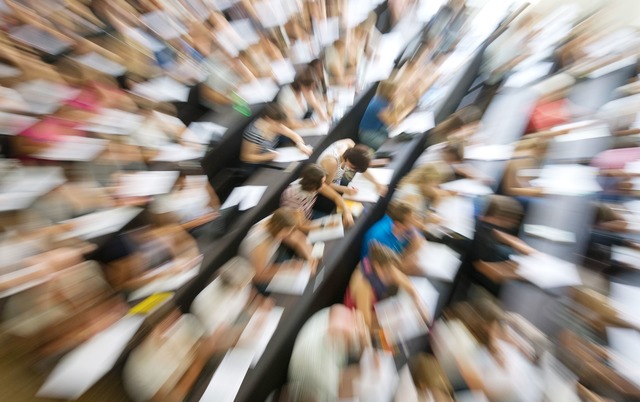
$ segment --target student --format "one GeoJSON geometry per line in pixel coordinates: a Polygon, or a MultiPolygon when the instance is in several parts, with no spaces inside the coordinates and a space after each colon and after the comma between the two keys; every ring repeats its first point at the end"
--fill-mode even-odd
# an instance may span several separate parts
{"type": "Polygon", "coordinates": [[[354,76],[353,67],[350,65],[347,46],[344,39],[338,39],[329,47],[325,51],[325,62],[329,76],[329,80],[333,85],[344,86],[351,86],[354,81],[354,76]]]}
{"type": "Polygon", "coordinates": [[[296,267],[301,268],[305,262],[315,268],[317,261],[311,256],[311,247],[303,233],[297,229],[296,211],[288,208],[279,208],[272,215],[257,223],[251,228],[239,247],[239,255],[249,260],[255,272],[254,282],[261,285],[268,283],[281,267],[296,267]],[[283,257],[278,258],[281,245],[287,246],[303,259],[290,261],[283,257]]]}
{"type": "Polygon", "coordinates": [[[380,82],[376,94],[369,103],[365,111],[359,126],[359,132],[358,134],[359,142],[376,150],[388,139],[388,130],[392,122],[389,116],[389,109],[396,92],[396,85],[392,82],[388,80],[380,82]]]}
{"type": "Polygon", "coordinates": [[[343,177],[346,171],[354,171],[362,174],[368,180],[374,184],[381,195],[385,195],[387,191],[387,187],[378,183],[368,170],[371,162],[371,150],[367,146],[361,145],[356,145],[354,141],[350,139],[344,139],[335,142],[327,147],[318,158],[318,164],[327,172],[326,179],[326,184],[331,186],[336,192],[344,194],[354,195],[357,190],[348,186],[343,183],[343,177]]]}
{"type": "Polygon", "coordinates": [[[546,153],[548,143],[541,139],[526,139],[519,142],[511,159],[508,161],[502,181],[499,186],[497,193],[504,195],[516,197],[523,205],[526,209],[532,198],[543,196],[545,192],[543,188],[532,185],[528,179],[523,175],[523,171],[533,169],[539,169],[543,163],[543,159],[546,153]]]}
{"type": "Polygon", "coordinates": [[[444,167],[439,163],[431,162],[412,170],[400,182],[396,191],[393,196],[394,199],[401,200],[410,204],[414,207],[417,214],[421,219],[421,224],[424,225],[433,221],[434,216],[433,212],[443,198],[449,196],[450,192],[437,188],[443,181],[443,172],[444,167]]]}
{"type": "Polygon", "coordinates": [[[310,222],[313,218],[313,207],[319,193],[335,203],[342,210],[345,227],[353,224],[353,218],[347,205],[339,194],[325,183],[326,177],[326,172],[319,166],[315,164],[310,164],[305,167],[300,178],[289,185],[282,194],[280,203],[281,207],[287,207],[296,211],[302,215],[298,228],[304,232],[314,229],[310,222]]]}
{"type": "Polygon", "coordinates": [[[326,113],[326,109],[315,96],[316,84],[311,71],[308,69],[297,75],[292,83],[282,88],[278,94],[277,101],[287,116],[287,127],[294,129],[314,126],[318,123],[310,119],[306,118],[308,111],[312,110],[320,121],[327,121],[328,117],[326,113]]]}
{"type": "Polygon", "coordinates": [[[300,395],[313,395],[313,400],[321,402],[337,401],[347,397],[354,398],[353,382],[358,379],[359,363],[349,365],[349,361],[359,360],[364,348],[369,347],[371,342],[369,333],[359,312],[349,309],[342,305],[336,305],[319,311],[309,318],[297,335],[289,365],[289,381],[297,386],[300,395]]]}
{"type": "Polygon", "coordinates": [[[357,309],[362,315],[367,325],[371,329],[375,327],[374,307],[377,302],[393,295],[399,289],[404,290],[412,299],[425,322],[430,322],[429,314],[415,288],[407,276],[400,271],[401,262],[397,255],[389,248],[374,242],[370,247],[369,256],[364,258],[353,273],[346,292],[344,304],[348,307],[357,309]]]}
{"type": "Polygon", "coordinates": [[[240,160],[246,164],[253,166],[272,161],[277,157],[276,147],[278,143],[280,134],[292,140],[299,149],[307,155],[311,155],[312,151],[304,142],[303,138],[286,126],[286,115],[279,105],[272,103],[265,108],[264,115],[252,123],[244,132],[240,156],[240,160]]]}
{"type": "Polygon", "coordinates": [[[370,247],[375,242],[380,244],[386,246],[399,255],[402,262],[401,270],[406,274],[421,272],[418,266],[418,252],[426,240],[418,233],[416,225],[416,215],[414,207],[410,204],[404,201],[398,200],[392,200],[388,207],[385,216],[373,225],[365,234],[361,250],[361,259],[370,256],[370,247]]]}
{"type": "Polygon", "coordinates": [[[489,198],[488,205],[484,215],[480,217],[476,229],[474,240],[470,251],[474,269],[472,277],[494,294],[498,294],[500,290],[500,283],[509,279],[513,279],[517,277],[515,273],[516,265],[510,261],[510,255],[519,254],[530,255],[537,252],[517,237],[518,230],[523,214],[523,207],[514,199],[506,196],[494,195],[489,198]]]}

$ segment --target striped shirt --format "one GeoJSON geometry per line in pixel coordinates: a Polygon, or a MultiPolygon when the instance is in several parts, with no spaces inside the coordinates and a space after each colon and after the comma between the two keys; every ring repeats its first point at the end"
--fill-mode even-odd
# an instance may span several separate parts
{"type": "Polygon", "coordinates": [[[243,137],[244,140],[257,145],[259,147],[260,153],[264,153],[275,150],[278,142],[278,135],[273,138],[269,138],[265,137],[261,131],[255,127],[255,123],[253,123],[244,130],[243,137]]]}
{"type": "Polygon", "coordinates": [[[307,220],[311,220],[312,214],[312,209],[315,203],[318,192],[309,192],[302,189],[299,180],[297,180],[290,184],[286,190],[282,193],[280,205],[282,207],[286,207],[298,210],[302,210],[307,220]]]}

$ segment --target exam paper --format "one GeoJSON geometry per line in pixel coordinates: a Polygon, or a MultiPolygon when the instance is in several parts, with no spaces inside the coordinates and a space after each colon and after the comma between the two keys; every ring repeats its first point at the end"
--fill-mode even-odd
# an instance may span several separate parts
{"type": "Polygon", "coordinates": [[[621,318],[634,325],[640,326],[640,315],[637,314],[637,307],[640,302],[640,287],[633,286],[610,281],[609,297],[612,302],[612,305],[617,309],[620,314],[621,318]]]}
{"type": "Polygon", "coordinates": [[[65,136],[63,140],[55,142],[45,149],[33,155],[36,159],[42,159],[58,161],[65,161],[86,162],[95,160],[107,147],[108,141],[104,140],[84,137],[72,136],[65,136]]]}
{"type": "Polygon", "coordinates": [[[137,95],[151,100],[157,102],[172,102],[176,101],[183,102],[187,101],[190,90],[188,86],[182,84],[167,76],[164,76],[134,85],[131,92],[137,95]]]}
{"type": "Polygon", "coordinates": [[[282,266],[274,276],[267,287],[266,292],[295,295],[303,295],[311,276],[311,269],[305,265],[302,269],[286,268],[286,266],[282,266]]]}
{"type": "Polygon", "coordinates": [[[307,240],[312,244],[320,242],[324,242],[337,239],[344,237],[344,228],[342,222],[342,216],[339,214],[312,221],[311,223],[323,225],[323,228],[312,230],[308,233],[307,240]]]}
{"type": "Polygon", "coordinates": [[[475,231],[474,204],[472,199],[466,197],[452,196],[441,200],[436,209],[436,213],[441,219],[440,226],[469,239],[473,238],[475,231]]]}
{"type": "Polygon", "coordinates": [[[541,171],[539,179],[532,180],[531,184],[536,186],[543,187],[546,194],[576,196],[594,193],[602,190],[596,180],[598,173],[598,169],[586,166],[569,164],[567,165],[545,165],[541,171]]]}
{"type": "Polygon", "coordinates": [[[223,359],[214,374],[200,401],[201,402],[233,402],[252,363],[255,354],[253,350],[245,350],[236,348],[229,351],[223,359]]]}
{"type": "Polygon", "coordinates": [[[60,222],[62,224],[71,224],[72,228],[56,236],[59,240],[63,240],[73,238],[78,238],[84,240],[88,240],[95,239],[104,235],[117,232],[121,229],[142,212],[142,208],[124,206],[96,212],[84,215],[80,217],[60,222]]]}
{"type": "Polygon", "coordinates": [[[486,195],[493,194],[493,190],[487,186],[483,184],[478,181],[469,179],[461,179],[441,184],[440,187],[445,190],[453,191],[464,195],[475,196],[482,196],[486,195]]]}
{"type": "Polygon", "coordinates": [[[169,269],[180,264],[188,263],[191,267],[182,272],[176,274],[172,276],[168,277],[159,278],[151,282],[132,292],[128,296],[128,302],[144,299],[144,298],[153,294],[172,291],[181,287],[193,278],[197,276],[200,271],[202,260],[202,255],[189,261],[183,258],[179,258],[169,263],[165,269],[169,269]]]}
{"type": "Polygon", "coordinates": [[[447,246],[440,243],[430,242],[419,250],[419,266],[427,277],[449,282],[453,281],[460,267],[461,262],[460,255],[452,250],[447,246]]]}
{"type": "Polygon", "coordinates": [[[253,26],[252,22],[248,19],[243,19],[239,20],[235,20],[228,22],[238,35],[241,38],[249,45],[253,45],[259,43],[260,37],[253,26]]]}
{"type": "Polygon", "coordinates": [[[573,286],[580,286],[582,282],[577,269],[575,265],[546,254],[541,253],[528,256],[511,256],[511,260],[519,264],[516,273],[533,284],[543,289],[573,286]]]}
{"type": "Polygon", "coordinates": [[[138,315],[127,315],[108,328],[63,357],[54,369],[36,395],[41,398],[52,398],[66,400],[73,400],[77,399],[109,371],[113,366],[124,350],[129,341],[141,326],[144,320],[144,316],[138,315]]]}
{"type": "Polygon", "coordinates": [[[260,309],[254,313],[241,335],[237,343],[237,347],[241,348],[248,351],[253,351],[254,355],[251,366],[253,368],[257,364],[265,350],[277,327],[284,311],[283,307],[275,306],[267,312],[260,309]]]}
{"type": "Polygon", "coordinates": [[[392,138],[402,133],[415,134],[420,134],[429,130],[435,126],[433,112],[429,111],[422,111],[418,112],[414,112],[408,116],[396,127],[389,132],[389,137],[392,138]]]}
{"type": "Polygon", "coordinates": [[[369,402],[388,402],[393,399],[393,395],[397,387],[399,378],[395,363],[393,356],[390,352],[379,351],[368,347],[364,352],[360,360],[360,377],[358,382],[359,386],[359,400],[369,402]]]}
{"type": "Polygon", "coordinates": [[[0,110],[0,134],[11,135],[15,135],[25,130],[39,121],[37,118],[33,117],[10,113],[2,112],[0,110]]]}
{"type": "Polygon", "coordinates": [[[169,41],[178,38],[188,33],[186,28],[179,22],[163,11],[155,11],[142,15],[141,18],[142,22],[163,39],[169,41]]]}
{"type": "Polygon", "coordinates": [[[200,144],[209,144],[214,137],[224,135],[228,129],[212,122],[193,122],[188,126],[188,130],[183,134],[182,139],[186,141],[194,142],[200,144]]]}
{"type": "Polygon", "coordinates": [[[295,79],[296,72],[290,60],[286,59],[276,60],[271,62],[271,69],[276,80],[278,85],[282,86],[291,83],[295,79]]]}
{"type": "Polygon", "coordinates": [[[267,186],[243,186],[234,188],[230,195],[227,198],[220,208],[222,210],[239,204],[239,210],[244,211],[257,205],[267,189],[267,186]]]}
{"type": "Polygon", "coordinates": [[[330,128],[329,123],[324,122],[317,125],[313,127],[295,129],[296,133],[302,137],[310,136],[327,135],[330,128]]]}
{"type": "Polygon", "coordinates": [[[238,89],[237,94],[250,105],[265,103],[273,101],[279,90],[278,86],[271,78],[261,78],[246,84],[241,85],[238,89]]]}
{"type": "Polygon", "coordinates": [[[100,72],[116,77],[124,75],[127,71],[126,67],[103,56],[98,53],[94,52],[90,52],[79,56],[74,57],[75,60],[84,65],[100,72]]]}
{"type": "Polygon", "coordinates": [[[163,145],[156,148],[159,152],[156,156],[152,158],[152,161],[161,162],[179,162],[198,159],[202,158],[206,152],[205,147],[198,148],[176,144],[166,144],[168,145],[163,145]]]}
{"type": "Polygon", "coordinates": [[[615,356],[612,356],[611,363],[615,370],[637,386],[640,386],[640,335],[636,330],[619,328],[608,327],[606,330],[609,343],[610,349],[614,351],[615,356]]]}
{"type": "Polygon", "coordinates": [[[520,88],[528,85],[535,81],[540,79],[548,75],[551,70],[553,63],[549,62],[540,62],[525,69],[511,74],[505,83],[504,86],[512,88],[520,88]]]}
{"type": "Polygon", "coordinates": [[[284,147],[280,148],[277,148],[277,155],[273,162],[280,163],[296,162],[306,160],[310,157],[309,156],[296,147],[284,147]]]}
{"type": "Polygon", "coordinates": [[[53,55],[59,55],[71,46],[72,42],[64,41],[52,35],[47,32],[29,24],[25,24],[10,30],[10,36],[17,41],[21,42],[45,53],[53,55]]]}
{"type": "Polygon", "coordinates": [[[180,174],[178,171],[141,171],[136,173],[122,174],[120,177],[120,188],[117,194],[121,197],[143,197],[169,193],[173,187],[180,174]]]}
{"type": "Polygon", "coordinates": [[[505,161],[510,159],[514,149],[514,146],[510,145],[492,144],[490,145],[471,145],[464,148],[464,159],[469,160],[494,161],[505,161]]]}
{"type": "Polygon", "coordinates": [[[542,225],[524,224],[524,230],[526,234],[537,237],[560,243],[575,243],[576,239],[574,233],[567,231],[547,226],[542,225]]]}
{"type": "Polygon", "coordinates": [[[126,135],[134,131],[140,127],[144,121],[144,117],[137,114],[125,112],[117,109],[102,109],[99,114],[91,119],[88,123],[81,126],[80,129],[87,131],[109,134],[120,135],[126,135]]]}

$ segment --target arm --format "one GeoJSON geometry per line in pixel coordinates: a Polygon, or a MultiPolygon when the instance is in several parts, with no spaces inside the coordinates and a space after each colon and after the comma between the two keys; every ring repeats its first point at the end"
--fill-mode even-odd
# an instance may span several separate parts
{"type": "Polygon", "coordinates": [[[368,170],[363,173],[364,177],[369,181],[375,185],[376,189],[380,195],[385,196],[388,190],[388,187],[379,183],[373,176],[370,172],[369,170],[368,170]]]}
{"type": "Polygon", "coordinates": [[[242,143],[240,157],[241,161],[248,163],[256,163],[254,164],[269,162],[275,159],[278,153],[274,152],[259,153],[259,146],[246,140],[243,140],[242,143]]]}
{"type": "Polygon", "coordinates": [[[299,136],[296,132],[287,127],[283,123],[278,123],[276,127],[275,126],[275,131],[288,138],[292,140],[301,151],[308,155],[311,155],[312,151],[309,147],[305,145],[303,138],[299,136]]]}
{"type": "Polygon", "coordinates": [[[523,183],[518,177],[518,171],[530,166],[525,166],[520,162],[513,160],[508,163],[506,171],[504,175],[504,189],[507,194],[513,196],[530,196],[535,197],[543,195],[543,189],[536,187],[529,187],[527,183],[523,183]]]}
{"type": "Polygon", "coordinates": [[[324,169],[326,173],[325,184],[330,187],[334,190],[339,193],[348,194],[355,194],[355,189],[354,189],[334,183],[333,182],[336,173],[338,168],[338,161],[332,157],[326,157],[318,162],[320,166],[324,169]]]}
{"type": "Polygon", "coordinates": [[[356,309],[361,313],[367,327],[372,329],[373,321],[372,307],[373,303],[372,292],[370,287],[363,279],[358,268],[356,268],[349,286],[349,291],[351,292],[356,304],[356,309]]]}
{"type": "Polygon", "coordinates": [[[322,121],[328,121],[329,119],[326,113],[326,108],[321,105],[319,101],[315,95],[313,91],[304,91],[304,95],[307,102],[311,107],[318,115],[322,121]]]}
{"type": "Polygon", "coordinates": [[[334,189],[324,183],[318,192],[333,202],[343,211],[343,222],[346,228],[353,224],[353,217],[349,208],[344,201],[344,200],[334,189]]]}
{"type": "MultiPolygon", "coordinates": [[[[268,264],[267,258],[268,248],[267,244],[263,243],[254,249],[251,254],[249,259],[256,272],[254,277],[254,281],[260,283],[269,283],[281,267],[285,266],[292,267],[295,265],[291,262],[286,262],[279,264],[268,264]]],[[[297,265],[301,267],[301,264],[297,265]]]]}
{"type": "Polygon", "coordinates": [[[426,305],[424,304],[417,291],[411,282],[406,275],[399,270],[395,268],[393,268],[392,274],[396,282],[400,288],[406,292],[411,298],[419,312],[425,323],[429,323],[432,319],[426,305]]]}
{"type": "Polygon", "coordinates": [[[537,251],[518,238],[498,230],[493,229],[493,232],[497,239],[501,242],[511,247],[517,251],[521,253],[526,255],[530,255],[537,252],[537,251]]]}

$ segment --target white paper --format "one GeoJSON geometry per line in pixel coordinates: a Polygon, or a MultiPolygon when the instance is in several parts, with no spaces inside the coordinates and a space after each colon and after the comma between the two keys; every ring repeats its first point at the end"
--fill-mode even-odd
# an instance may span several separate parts
{"type": "Polygon", "coordinates": [[[440,188],[447,190],[456,192],[464,195],[475,196],[482,196],[486,195],[493,194],[493,190],[487,186],[477,181],[469,179],[461,179],[441,184],[440,188]]]}
{"type": "Polygon", "coordinates": [[[120,197],[139,197],[150,196],[169,193],[173,187],[180,174],[178,171],[141,171],[136,173],[122,174],[120,182],[120,188],[118,193],[120,197]]]}
{"type": "Polygon", "coordinates": [[[61,234],[56,237],[60,240],[72,238],[78,238],[84,240],[94,239],[104,235],[117,232],[121,229],[139,214],[142,212],[142,208],[128,207],[125,206],[92,213],[76,218],[60,222],[60,223],[73,225],[72,229],[70,229],[61,234]]]}
{"type": "Polygon", "coordinates": [[[296,133],[302,137],[312,136],[327,135],[330,129],[329,123],[320,123],[313,127],[295,129],[296,133]]]}
{"type": "Polygon", "coordinates": [[[640,302],[640,287],[632,286],[610,281],[610,288],[609,297],[612,302],[612,304],[618,311],[621,317],[628,322],[637,326],[640,326],[640,315],[637,314],[637,307],[640,302]]]}
{"type": "Polygon", "coordinates": [[[320,21],[316,20],[313,21],[313,30],[315,35],[318,40],[320,46],[324,47],[329,46],[335,42],[339,38],[340,28],[340,22],[338,17],[332,17],[320,21]]]}
{"type": "Polygon", "coordinates": [[[135,41],[140,45],[152,52],[157,52],[162,51],[165,47],[161,42],[156,39],[139,28],[125,28],[125,35],[131,39],[135,41]]]}
{"type": "Polygon", "coordinates": [[[286,59],[276,60],[271,62],[271,69],[278,84],[278,85],[282,86],[293,82],[296,74],[296,72],[290,60],[286,59]]]}
{"type": "Polygon", "coordinates": [[[581,128],[571,130],[569,133],[555,137],[553,141],[559,142],[563,142],[580,141],[597,138],[608,137],[611,135],[609,128],[605,125],[589,125],[589,126],[581,128]]]}
{"type": "Polygon", "coordinates": [[[229,351],[224,358],[216,370],[200,401],[203,402],[233,402],[253,361],[254,355],[254,351],[250,350],[249,351],[235,348],[229,351]]]}
{"type": "MultiPolygon", "coordinates": [[[[439,296],[439,292],[435,289],[431,283],[427,278],[410,276],[409,278],[416,290],[419,296],[430,315],[431,319],[435,317],[436,309],[438,304],[439,296]]],[[[404,294],[405,297],[410,297],[406,294],[404,294]]]]}
{"type": "Polygon", "coordinates": [[[591,79],[595,79],[605,75],[612,72],[619,70],[623,68],[637,63],[637,56],[631,56],[621,60],[611,63],[592,72],[587,77],[591,79]]]}
{"type": "Polygon", "coordinates": [[[159,278],[130,293],[127,300],[130,302],[143,299],[153,294],[158,293],[173,291],[180,288],[190,280],[197,276],[200,271],[202,260],[202,255],[189,261],[183,258],[176,259],[170,263],[170,267],[164,268],[165,269],[181,264],[186,263],[192,266],[184,271],[168,277],[159,278]]]}
{"type": "Polygon", "coordinates": [[[41,398],[51,398],[67,400],[74,400],[78,398],[92,386],[112,368],[128,343],[142,324],[145,316],[137,315],[129,315],[122,318],[110,327],[95,336],[68,354],[59,362],[36,395],[41,398]]]}
{"type": "Polygon", "coordinates": [[[537,80],[546,76],[551,70],[553,63],[549,62],[541,62],[521,71],[518,71],[511,75],[510,75],[504,85],[507,87],[516,88],[520,88],[525,86],[537,80]]]}
{"type": "Polygon", "coordinates": [[[640,251],[627,247],[614,245],[611,249],[611,260],[614,261],[625,264],[627,266],[636,269],[640,269],[640,251]]]}
{"type": "MultiPolygon", "coordinates": [[[[467,238],[472,239],[475,232],[475,224],[473,200],[466,197],[451,196],[441,200],[436,209],[436,213],[442,220],[439,226],[461,235],[467,238]]],[[[439,225],[429,225],[437,227],[439,225]]]]}
{"type": "Polygon", "coordinates": [[[14,89],[18,91],[25,101],[30,103],[45,104],[54,104],[56,105],[63,101],[74,98],[79,95],[80,90],[68,86],[63,84],[42,79],[30,80],[32,81],[23,82],[15,86],[14,89]]]}
{"type": "Polygon", "coordinates": [[[396,127],[389,132],[389,137],[394,137],[402,133],[415,134],[422,134],[435,126],[433,112],[429,111],[422,111],[420,112],[414,112],[408,116],[396,127]]]}
{"type": "Polygon", "coordinates": [[[400,372],[400,376],[398,385],[395,397],[394,402],[420,402],[417,390],[412,377],[411,372],[408,365],[405,365],[400,372]]]}
{"type": "Polygon", "coordinates": [[[172,102],[176,101],[183,102],[187,102],[190,89],[188,86],[182,84],[167,76],[164,76],[134,85],[131,92],[137,95],[151,100],[157,102],[172,102]]]}
{"type": "Polygon", "coordinates": [[[516,273],[533,284],[543,289],[574,286],[580,286],[582,282],[577,269],[574,264],[564,261],[546,254],[539,253],[534,255],[526,256],[511,256],[512,260],[518,263],[518,267],[516,273]]]}
{"type": "Polygon", "coordinates": [[[311,223],[323,225],[323,228],[312,230],[307,234],[307,240],[312,244],[338,239],[344,237],[344,228],[342,222],[342,216],[339,214],[312,221],[311,223]]]}
{"type": "MultiPolygon", "coordinates": [[[[394,171],[393,169],[385,168],[367,168],[367,173],[373,177],[379,184],[384,185],[389,185],[393,177],[394,171]]],[[[357,180],[358,181],[363,180],[367,180],[362,173],[356,173],[353,180],[357,180]]]]}
{"type": "Polygon", "coordinates": [[[306,160],[310,157],[301,151],[298,147],[283,147],[281,148],[277,148],[277,155],[273,162],[278,163],[284,163],[301,161],[306,160]]]}
{"type": "Polygon", "coordinates": [[[235,20],[228,22],[238,35],[241,38],[249,45],[253,45],[259,43],[260,37],[254,28],[252,22],[248,19],[243,19],[239,20],[235,20]]]}
{"type": "Polygon", "coordinates": [[[602,190],[596,180],[598,173],[598,169],[586,166],[568,164],[566,165],[545,165],[541,171],[539,179],[532,180],[531,184],[536,186],[543,187],[546,194],[564,195],[568,195],[572,196],[589,194],[601,191],[602,190]]]}
{"type": "Polygon", "coordinates": [[[306,265],[300,269],[285,268],[287,267],[283,265],[273,277],[267,288],[267,292],[274,293],[296,295],[303,295],[311,276],[311,271],[306,265]]]}
{"type": "Polygon", "coordinates": [[[317,57],[311,46],[308,42],[298,40],[290,46],[290,58],[293,64],[305,64],[310,62],[317,57]]]}
{"type": "Polygon", "coordinates": [[[177,144],[169,144],[155,148],[160,151],[156,156],[152,158],[152,161],[161,162],[179,162],[199,159],[203,157],[207,150],[203,147],[199,148],[177,144]]]}
{"type": "Polygon", "coordinates": [[[68,161],[85,162],[92,161],[98,157],[107,147],[108,141],[104,140],[84,137],[72,136],[66,136],[63,140],[52,143],[50,146],[34,155],[34,158],[58,161],[68,161]]]}
{"type": "Polygon", "coordinates": [[[607,327],[607,337],[610,347],[614,352],[615,356],[611,360],[612,365],[617,372],[632,382],[637,386],[640,386],[640,335],[636,330],[630,329],[617,328],[607,327]]]}
{"type": "Polygon", "coordinates": [[[165,40],[172,40],[180,37],[188,33],[185,27],[180,23],[163,11],[154,11],[143,15],[141,17],[142,22],[158,35],[165,40]]]}
{"type": "Polygon", "coordinates": [[[91,52],[83,55],[74,57],[75,60],[84,65],[93,69],[115,77],[121,76],[125,74],[127,70],[126,67],[99,54],[95,52],[91,52]]]}
{"type": "Polygon", "coordinates": [[[43,195],[63,184],[67,181],[62,167],[33,167],[24,167],[13,169],[0,178],[0,193],[31,193],[39,195],[43,195]]]}
{"type": "Polygon", "coordinates": [[[419,252],[420,257],[419,266],[424,274],[428,277],[449,282],[453,281],[460,267],[461,262],[460,255],[452,250],[447,246],[443,244],[432,242],[427,243],[419,252]]]}
{"type": "Polygon", "coordinates": [[[277,327],[284,311],[283,307],[276,306],[268,311],[259,310],[255,312],[242,333],[236,345],[245,350],[254,352],[254,356],[251,367],[254,368],[260,359],[265,350],[277,327]]]}
{"type": "Polygon", "coordinates": [[[574,233],[559,229],[554,228],[549,226],[539,225],[525,224],[524,229],[525,233],[529,234],[529,235],[550,240],[554,242],[563,243],[575,243],[576,239],[574,233]]]}
{"type": "Polygon", "coordinates": [[[491,144],[493,145],[472,145],[464,148],[464,158],[467,160],[496,161],[505,161],[510,159],[514,149],[515,148],[511,145],[491,144]]]}
{"type": "Polygon", "coordinates": [[[87,131],[109,134],[120,135],[126,135],[138,129],[144,123],[144,117],[140,115],[126,112],[116,109],[102,109],[99,114],[91,119],[88,123],[81,126],[80,129],[87,131]]]}
{"type": "Polygon", "coordinates": [[[31,206],[40,196],[39,194],[30,192],[28,193],[0,193],[0,212],[12,211],[16,210],[25,209],[31,206]]]}
{"type": "Polygon", "coordinates": [[[225,134],[228,129],[215,123],[211,122],[194,122],[189,125],[188,130],[183,135],[182,139],[186,141],[195,142],[201,144],[209,144],[214,136],[221,136],[225,134]]]}
{"type": "Polygon", "coordinates": [[[392,353],[367,348],[364,352],[360,360],[360,377],[358,381],[359,387],[359,400],[369,402],[387,402],[391,401],[398,384],[398,375],[394,359],[392,353]]]}
{"type": "Polygon", "coordinates": [[[53,55],[57,55],[69,48],[73,44],[70,42],[64,41],[54,36],[43,30],[37,28],[29,24],[25,24],[11,30],[10,36],[16,40],[43,52],[53,55]]]}
{"type": "Polygon", "coordinates": [[[282,6],[282,3],[278,0],[263,0],[254,2],[253,5],[262,25],[265,29],[274,28],[286,24],[288,20],[287,14],[282,6]]]}
{"type": "Polygon", "coordinates": [[[244,211],[257,205],[267,189],[267,186],[242,186],[234,188],[223,204],[220,209],[225,209],[239,204],[239,210],[244,211]]]}
{"type": "Polygon", "coordinates": [[[4,78],[8,78],[17,77],[21,75],[22,75],[22,71],[18,69],[6,64],[2,63],[0,63],[0,77],[4,78]]]}
{"type": "Polygon", "coordinates": [[[265,103],[273,101],[279,90],[278,86],[271,78],[261,78],[246,84],[241,85],[236,93],[250,105],[265,103]]]}
{"type": "Polygon", "coordinates": [[[33,117],[10,113],[0,112],[0,134],[11,135],[15,135],[25,130],[39,121],[37,118],[33,117]]]}
{"type": "Polygon", "coordinates": [[[380,197],[376,188],[374,184],[369,181],[365,179],[359,180],[353,179],[349,184],[349,186],[358,190],[355,194],[343,194],[343,199],[364,203],[374,203],[378,201],[380,197]]]}

